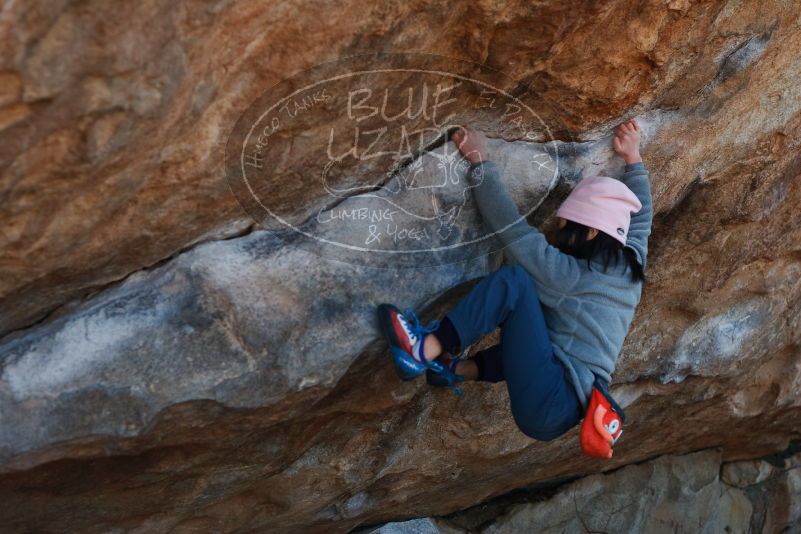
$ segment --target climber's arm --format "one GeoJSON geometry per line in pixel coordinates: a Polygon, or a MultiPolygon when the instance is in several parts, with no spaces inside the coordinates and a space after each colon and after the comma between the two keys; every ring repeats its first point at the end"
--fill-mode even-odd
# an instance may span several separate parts
{"type": "Polygon", "coordinates": [[[549,244],[543,234],[537,229],[526,222],[513,202],[500,178],[500,169],[494,161],[484,160],[472,164],[467,173],[467,181],[473,188],[474,197],[480,213],[490,231],[496,234],[504,246],[505,252],[517,263],[531,274],[537,283],[561,292],[568,291],[580,276],[580,269],[575,259],[549,244]]]}
{"type": "Polygon", "coordinates": [[[649,173],[645,168],[640,155],[641,129],[639,123],[632,118],[616,127],[614,132],[613,147],[616,153],[620,155],[626,163],[625,172],[620,179],[640,200],[642,207],[637,213],[632,215],[627,240],[625,246],[633,249],[644,271],[646,266],[648,237],[650,235],[653,215],[649,173]]]}
{"type": "Polygon", "coordinates": [[[626,246],[632,248],[636,253],[641,264],[645,270],[649,236],[651,232],[653,209],[649,174],[642,161],[626,164],[624,173],[620,179],[640,200],[642,207],[638,212],[632,215],[629,230],[627,237],[626,246]]]}

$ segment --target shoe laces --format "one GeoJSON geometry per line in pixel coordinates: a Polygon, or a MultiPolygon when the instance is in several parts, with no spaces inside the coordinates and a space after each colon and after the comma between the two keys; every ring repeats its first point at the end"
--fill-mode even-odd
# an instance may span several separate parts
{"type": "Polygon", "coordinates": [[[412,308],[408,308],[402,312],[401,318],[408,327],[411,332],[415,335],[417,339],[422,339],[424,335],[435,331],[440,326],[440,321],[436,320],[431,321],[428,326],[424,326],[421,322],[412,308]]]}
{"type": "Polygon", "coordinates": [[[462,359],[462,358],[449,352],[443,352],[443,356],[442,358],[443,362],[448,361],[446,367],[456,375],[455,371],[458,364],[462,359]]]}
{"type": "MultiPolygon", "coordinates": [[[[402,313],[401,318],[418,340],[422,340],[425,334],[432,333],[440,326],[440,320],[432,320],[427,327],[423,325],[412,308],[407,308],[402,313]]],[[[455,374],[455,369],[456,365],[461,358],[451,354],[452,360],[447,367],[450,372],[456,377],[463,378],[463,376],[455,374]]],[[[463,396],[463,390],[454,384],[447,386],[458,396],[463,396]]],[[[429,367],[434,368],[434,361],[425,363],[429,367]]]]}

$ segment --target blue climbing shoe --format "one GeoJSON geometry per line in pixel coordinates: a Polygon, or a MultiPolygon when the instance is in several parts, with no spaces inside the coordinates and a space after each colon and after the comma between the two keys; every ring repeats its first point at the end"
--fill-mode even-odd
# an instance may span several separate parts
{"type": "Polygon", "coordinates": [[[455,372],[459,362],[463,361],[461,358],[454,356],[448,352],[445,352],[436,359],[442,363],[445,369],[442,373],[437,373],[430,370],[426,370],[426,380],[428,384],[437,387],[446,387],[453,388],[457,382],[464,381],[465,377],[455,372]]]}
{"type": "Polygon", "coordinates": [[[385,303],[378,306],[378,312],[381,329],[389,344],[396,372],[401,380],[407,381],[412,380],[427,371],[451,377],[448,381],[452,384],[452,388],[457,395],[462,395],[462,390],[455,386],[456,379],[452,378],[453,372],[438,358],[432,361],[426,361],[423,355],[423,342],[426,334],[433,332],[439,325],[439,321],[434,321],[427,326],[423,326],[412,309],[408,309],[402,312],[395,306],[385,303]]]}

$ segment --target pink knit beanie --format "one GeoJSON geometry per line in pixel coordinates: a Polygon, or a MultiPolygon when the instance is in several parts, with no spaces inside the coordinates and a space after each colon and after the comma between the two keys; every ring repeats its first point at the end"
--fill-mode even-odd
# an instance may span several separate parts
{"type": "Polygon", "coordinates": [[[642,207],[641,203],[634,193],[622,182],[614,178],[601,176],[591,176],[583,179],[578,183],[556,212],[556,216],[595,228],[613,237],[625,245],[630,223],[631,213],[637,213],[642,207]]]}

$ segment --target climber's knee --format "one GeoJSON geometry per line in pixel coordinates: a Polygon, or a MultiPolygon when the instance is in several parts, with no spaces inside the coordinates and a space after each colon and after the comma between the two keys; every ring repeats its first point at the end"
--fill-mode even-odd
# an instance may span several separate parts
{"type": "Polygon", "coordinates": [[[552,429],[542,429],[534,428],[527,424],[521,424],[516,418],[515,420],[517,425],[521,432],[526,435],[526,436],[539,441],[548,442],[557,439],[562,434],[552,429]]]}
{"type": "Polygon", "coordinates": [[[533,439],[540,441],[546,442],[553,441],[561,436],[566,432],[553,429],[549,429],[545,430],[541,429],[530,429],[522,430],[524,434],[533,439]]]}
{"type": "Polygon", "coordinates": [[[547,436],[547,433],[536,427],[537,414],[533,413],[531,406],[527,403],[520,402],[511,397],[509,398],[512,410],[512,416],[518,429],[527,436],[533,439],[544,441],[542,436],[547,436]]]}
{"type": "Polygon", "coordinates": [[[498,270],[502,271],[505,278],[518,287],[527,287],[531,282],[531,278],[528,272],[524,268],[517,264],[505,265],[498,270]]]}
{"type": "Polygon", "coordinates": [[[520,265],[514,264],[509,265],[505,265],[499,268],[497,272],[503,276],[511,280],[520,281],[521,279],[521,275],[527,275],[527,272],[520,265]]]}
{"type": "Polygon", "coordinates": [[[514,272],[514,276],[517,283],[522,287],[529,288],[533,289],[533,285],[531,275],[524,268],[519,265],[512,266],[514,272]]]}
{"type": "Polygon", "coordinates": [[[538,294],[530,274],[524,268],[516,264],[515,265],[504,266],[506,278],[510,286],[514,288],[514,293],[516,298],[539,298],[538,294]]]}
{"type": "Polygon", "coordinates": [[[559,432],[555,429],[544,428],[537,426],[542,424],[542,414],[533,412],[528,404],[524,406],[513,401],[511,407],[513,418],[520,431],[527,436],[538,441],[552,441],[565,432],[559,432]]]}
{"type": "Polygon", "coordinates": [[[496,274],[502,278],[510,288],[515,290],[514,293],[519,294],[528,289],[532,286],[530,276],[524,268],[516,264],[514,265],[507,265],[503,266],[496,271],[496,274]]]}

